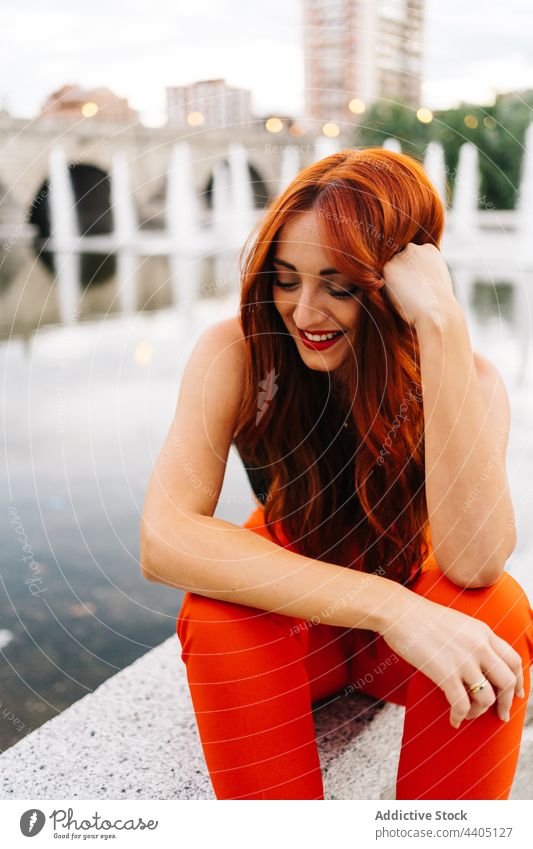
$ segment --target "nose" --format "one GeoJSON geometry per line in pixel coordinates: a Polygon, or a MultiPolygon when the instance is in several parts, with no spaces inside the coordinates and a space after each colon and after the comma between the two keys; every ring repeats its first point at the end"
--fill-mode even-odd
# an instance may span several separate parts
{"type": "Polygon", "coordinates": [[[323,307],[319,303],[319,299],[310,292],[306,292],[303,286],[292,313],[293,322],[300,328],[319,328],[327,324],[328,317],[323,307]]]}

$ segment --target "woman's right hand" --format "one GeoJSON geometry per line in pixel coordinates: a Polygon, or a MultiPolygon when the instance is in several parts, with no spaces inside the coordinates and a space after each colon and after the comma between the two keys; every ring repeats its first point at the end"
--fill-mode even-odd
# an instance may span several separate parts
{"type": "Polygon", "coordinates": [[[381,633],[386,642],[396,654],[418,669],[442,689],[451,707],[450,722],[456,729],[464,719],[472,719],[482,714],[496,702],[499,716],[503,721],[507,720],[514,695],[524,696],[522,663],[521,656],[504,640],[495,634],[485,622],[461,612],[436,603],[406,590],[409,595],[402,597],[403,604],[399,604],[395,611],[395,617],[381,633]],[[490,682],[474,694],[468,694],[467,688],[485,678],[490,682]]]}

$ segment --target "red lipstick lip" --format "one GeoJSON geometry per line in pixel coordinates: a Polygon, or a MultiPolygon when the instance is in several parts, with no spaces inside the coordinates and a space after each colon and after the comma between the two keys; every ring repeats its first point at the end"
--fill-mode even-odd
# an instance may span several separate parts
{"type": "MultiPolygon", "coordinates": [[[[330,329],[318,329],[320,330],[308,331],[315,334],[316,334],[337,333],[342,331],[334,331],[330,329]]],[[[301,332],[303,332],[303,329],[298,327],[297,329],[301,332]]]]}
{"type": "Polygon", "coordinates": [[[322,331],[327,333],[330,332],[337,332],[338,335],[332,339],[320,342],[313,342],[307,339],[303,333],[303,331],[298,328],[299,335],[304,345],[310,349],[315,350],[325,350],[333,345],[344,335],[344,331],[322,331]]]}

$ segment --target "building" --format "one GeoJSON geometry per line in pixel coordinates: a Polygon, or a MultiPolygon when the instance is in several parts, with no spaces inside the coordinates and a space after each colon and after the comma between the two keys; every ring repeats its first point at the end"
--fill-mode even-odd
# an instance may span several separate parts
{"type": "Polygon", "coordinates": [[[195,82],[188,85],[171,87],[167,88],[167,105],[169,126],[176,127],[223,127],[238,126],[250,123],[252,119],[251,102],[251,94],[249,90],[237,88],[227,85],[224,79],[214,79],[195,82]]]}
{"type": "Polygon", "coordinates": [[[40,112],[40,117],[70,117],[74,119],[89,118],[94,120],[127,123],[137,123],[139,114],[129,106],[128,102],[125,98],[119,97],[107,88],[84,89],[77,85],[68,84],[49,95],[40,112]]]}
{"type": "Polygon", "coordinates": [[[424,0],[304,0],[304,41],[306,96],[306,117],[327,121],[351,121],[375,100],[382,99],[405,103],[417,109],[421,104],[422,53],[424,0]]]}

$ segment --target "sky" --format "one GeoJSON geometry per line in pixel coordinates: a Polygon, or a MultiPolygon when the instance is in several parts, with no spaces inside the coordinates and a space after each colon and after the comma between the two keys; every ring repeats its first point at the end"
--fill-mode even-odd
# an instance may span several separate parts
{"type": "MultiPolygon", "coordinates": [[[[302,0],[175,0],[47,0],[0,0],[2,12],[0,35],[0,104],[15,116],[29,118],[37,113],[47,95],[69,81],[87,87],[106,85],[118,95],[126,97],[145,123],[155,126],[164,122],[166,85],[182,85],[200,79],[224,77],[229,84],[252,89],[252,108],[258,116],[271,113],[300,115],[304,114],[304,81],[302,23],[302,0]]],[[[426,9],[423,103],[431,109],[445,108],[463,101],[491,103],[495,93],[533,87],[533,5],[530,0],[427,0],[426,9]]]]}

